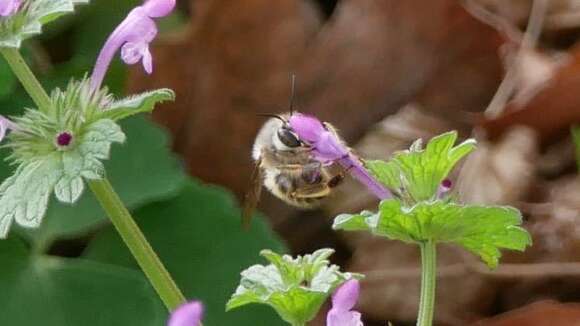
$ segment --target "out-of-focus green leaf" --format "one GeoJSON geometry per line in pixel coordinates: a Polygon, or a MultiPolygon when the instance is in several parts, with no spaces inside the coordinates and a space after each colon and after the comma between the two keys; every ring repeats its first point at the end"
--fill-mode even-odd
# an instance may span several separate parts
{"type": "Polygon", "coordinates": [[[76,5],[89,2],[86,0],[36,0],[34,1],[27,1],[22,4],[20,9],[14,14],[8,17],[4,17],[0,23],[0,47],[13,48],[20,48],[22,41],[33,36],[41,33],[42,26],[52,21],[65,14],[73,12],[76,5]]]}
{"type": "MultiPolygon", "coordinates": [[[[259,217],[255,219],[250,231],[241,230],[240,212],[230,194],[216,187],[209,187],[190,181],[179,196],[170,200],[148,205],[135,212],[137,221],[146,236],[180,287],[188,298],[202,300],[206,306],[204,325],[211,326],[230,325],[245,326],[266,325],[271,326],[283,324],[270,310],[263,307],[253,307],[225,313],[225,304],[238,283],[240,272],[247,267],[257,263],[260,250],[267,248],[283,252],[283,247],[259,217]]],[[[136,263],[115,231],[111,228],[99,235],[90,243],[84,257],[108,263],[131,267],[137,269],[136,263]]]]}
{"type": "MultiPolygon", "coordinates": [[[[0,60],[0,98],[3,98],[11,94],[14,90],[17,84],[16,78],[8,65],[4,60],[0,60]]],[[[5,111],[0,108],[0,112],[5,111]]]]}
{"type": "Polygon", "coordinates": [[[360,214],[343,214],[336,217],[333,228],[340,230],[354,231],[367,230],[381,236],[410,243],[417,243],[432,240],[439,242],[447,242],[457,244],[479,256],[491,268],[495,268],[501,255],[499,249],[509,249],[523,251],[531,242],[531,238],[527,231],[521,227],[521,215],[516,209],[509,207],[493,207],[470,205],[460,205],[443,201],[422,202],[410,208],[402,207],[400,202],[396,200],[386,200],[380,203],[380,211],[376,214],[366,211],[360,214]]]}
{"type": "Polygon", "coordinates": [[[576,152],[577,164],[580,170],[580,126],[574,126],[572,129],[572,135],[574,142],[576,146],[576,152]]]}
{"type": "Polygon", "coordinates": [[[25,245],[18,239],[13,237],[0,242],[0,260],[2,264],[0,271],[0,305],[2,313],[0,315],[0,325],[87,326],[108,326],[112,325],[135,326],[163,326],[167,317],[167,313],[163,306],[156,300],[156,294],[151,290],[142,274],[131,269],[80,259],[66,259],[29,253],[25,245]]]}

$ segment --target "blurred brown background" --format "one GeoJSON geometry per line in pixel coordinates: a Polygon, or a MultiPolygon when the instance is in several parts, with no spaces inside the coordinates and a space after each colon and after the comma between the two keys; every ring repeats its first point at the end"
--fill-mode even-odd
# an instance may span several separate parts
{"type": "MultiPolygon", "coordinates": [[[[155,47],[156,68],[154,78],[144,79],[139,69],[133,70],[129,85],[134,91],[167,85],[177,90],[177,101],[155,112],[154,118],[173,133],[175,151],[181,154],[192,176],[230,188],[242,199],[251,171],[250,148],[263,119],[255,114],[285,112],[290,94],[290,74],[297,74],[296,102],[301,110],[333,123],[362,157],[387,159],[392,152],[406,147],[417,137],[427,138],[453,128],[465,136],[477,137],[480,147],[465,163],[455,178],[463,201],[514,205],[524,212],[527,229],[533,234],[534,246],[524,253],[505,253],[502,266],[495,272],[488,271],[470,256],[454,248],[441,249],[436,317],[438,325],[580,325],[580,284],[580,185],[569,128],[580,121],[580,35],[580,0],[429,0],[242,0],[184,0],[179,4],[189,12],[190,22],[184,30],[168,36],[155,47]]],[[[316,211],[298,211],[265,194],[260,207],[295,253],[304,253],[326,245],[337,248],[336,262],[350,270],[367,273],[359,305],[368,325],[385,325],[388,319],[396,325],[414,325],[419,289],[418,251],[414,248],[363,234],[338,234],[330,230],[330,220],[338,213],[376,207],[373,197],[354,182],[348,182],[324,207],[316,211]]]]}

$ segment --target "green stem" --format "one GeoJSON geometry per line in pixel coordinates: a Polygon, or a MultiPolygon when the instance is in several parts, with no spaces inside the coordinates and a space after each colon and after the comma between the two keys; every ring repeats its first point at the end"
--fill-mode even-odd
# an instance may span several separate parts
{"type": "Polygon", "coordinates": [[[89,186],[106,212],[112,222],[152,285],[168,309],[173,310],[186,301],[183,295],[171,277],[135,222],[107,179],[93,180],[89,182],[89,186]]]}
{"type": "Polygon", "coordinates": [[[430,240],[420,244],[422,265],[422,270],[421,291],[419,311],[418,315],[417,326],[431,326],[433,323],[434,308],[436,289],[436,245],[434,241],[430,240]]]}
{"type": "Polygon", "coordinates": [[[38,80],[32,72],[17,49],[9,48],[0,48],[0,52],[4,57],[15,74],[35,103],[41,112],[48,112],[50,105],[50,98],[38,80]]]}

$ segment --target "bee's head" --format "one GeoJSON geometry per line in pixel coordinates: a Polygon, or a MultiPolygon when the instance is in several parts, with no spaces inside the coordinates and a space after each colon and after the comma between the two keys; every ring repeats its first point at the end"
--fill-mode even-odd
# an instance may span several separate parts
{"type": "Polygon", "coordinates": [[[267,122],[267,126],[268,124],[274,129],[272,133],[272,140],[275,147],[279,150],[289,150],[297,148],[306,145],[299,138],[297,134],[293,130],[290,125],[288,120],[289,114],[280,115],[270,114],[259,114],[262,116],[271,117],[270,122],[267,122]]]}
{"type": "Polygon", "coordinates": [[[280,142],[282,144],[288,148],[296,148],[302,146],[303,144],[299,139],[296,133],[293,132],[288,124],[289,123],[285,123],[276,131],[276,136],[280,142]]]}

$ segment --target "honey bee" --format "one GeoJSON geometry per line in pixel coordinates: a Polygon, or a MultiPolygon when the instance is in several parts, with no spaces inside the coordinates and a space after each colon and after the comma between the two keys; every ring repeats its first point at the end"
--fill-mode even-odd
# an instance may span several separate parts
{"type": "MultiPolygon", "coordinates": [[[[255,165],[252,175],[250,188],[245,197],[242,219],[243,226],[247,228],[254,210],[260,197],[262,186],[266,187],[273,195],[293,206],[304,208],[313,208],[319,205],[321,201],[329,196],[334,188],[341,184],[345,176],[344,172],[336,163],[324,164],[313,157],[311,146],[299,138],[289,125],[289,118],[293,115],[292,95],[290,103],[290,112],[280,115],[264,115],[270,117],[258,133],[252,151],[252,155],[255,165]]],[[[329,123],[324,123],[324,127],[336,135],[335,129],[329,123]]],[[[294,89],[294,79],[291,87],[294,89]]]]}
{"type": "Polygon", "coordinates": [[[303,208],[313,208],[319,205],[321,201],[330,195],[333,189],[339,185],[345,177],[343,171],[335,172],[339,168],[334,164],[326,165],[313,158],[310,145],[300,140],[288,125],[289,113],[278,116],[274,116],[267,121],[257,135],[252,152],[252,157],[255,162],[250,189],[246,195],[243,213],[244,226],[248,223],[260,197],[262,186],[266,187],[272,194],[291,205],[303,208]]]}

